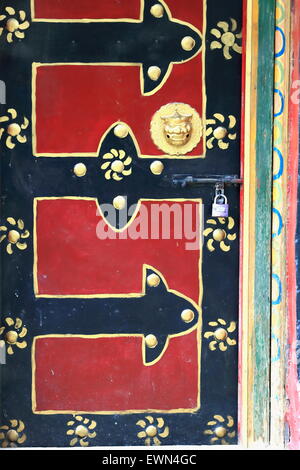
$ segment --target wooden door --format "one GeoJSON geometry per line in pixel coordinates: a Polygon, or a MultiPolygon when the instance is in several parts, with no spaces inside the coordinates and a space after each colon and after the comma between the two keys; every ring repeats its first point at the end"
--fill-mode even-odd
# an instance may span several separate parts
{"type": "Polygon", "coordinates": [[[6,354],[1,367],[2,410],[0,432],[1,447],[132,445],[229,444],[237,443],[238,329],[240,124],[241,118],[242,3],[238,0],[143,1],[21,0],[1,9],[1,78],[6,84],[6,105],[1,105],[2,189],[1,241],[2,283],[1,337],[6,354]],[[224,191],[229,205],[228,217],[212,217],[212,205],[217,191],[224,191]]]}

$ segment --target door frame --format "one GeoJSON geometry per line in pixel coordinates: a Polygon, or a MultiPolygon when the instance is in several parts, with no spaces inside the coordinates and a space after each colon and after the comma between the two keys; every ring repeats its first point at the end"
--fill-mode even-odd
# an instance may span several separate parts
{"type": "Polygon", "coordinates": [[[291,182],[298,178],[289,162],[290,152],[289,137],[291,110],[289,99],[291,89],[292,51],[291,46],[293,0],[244,0],[245,26],[243,79],[244,83],[243,106],[242,173],[244,180],[241,197],[242,233],[241,249],[240,342],[239,365],[239,410],[240,444],[246,447],[261,445],[283,448],[288,440],[286,416],[287,410],[286,387],[286,363],[288,306],[292,295],[286,258],[290,262],[289,252],[294,243],[293,233],[289,236],[287,226],[290,220],[289,209],[291,198],[291,182]]]}
{"type": "Polygon", "coordinates": [[[242,114],[242,175],[244,182],[241,194],[241,217],[240,326],[239,375],[239,425],[241,446],[248,447],[259,443],[270,444],[270,399],[271,395],[270,384],[271,346],[271,290],[272,260],[271,255],[272,233],[272,173],[273,141],[273,89],[274,55],[275,0],[244,0],[244,48],[242,114]]]}

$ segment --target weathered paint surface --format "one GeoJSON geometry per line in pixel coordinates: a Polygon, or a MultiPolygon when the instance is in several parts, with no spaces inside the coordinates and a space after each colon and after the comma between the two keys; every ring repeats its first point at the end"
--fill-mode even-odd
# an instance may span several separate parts
{"type": "Polygon", "coordinates": [[[286,313],[287,309],[286,300],[286,229],[287,207],[287,181],[288,175],[287,170],[288,148],[288,109],[290,50],[289,46],[290,20],[290,1],[276,0],[275,51],[274,96],[273,158],[273,187],[272,196],[273,200],[272,215],[272,295],[271,332],[270,399],[271,406],[270,413],[270,442],[272,446],[284,447],[284,437],[285,385],[286,313]]]}
{"type": "Polygon", "coordinates": [[[255,230],[256,238],[256,252],[254,322],[253,328],[254,354],[253,400],[254,436],[254,442],[268,442],[269,436],[269,404],[270,392],[269,388],[270,380],[269,368],[270,350],[270,310],[271,288],[270,284],[271,248],[270,236],[271,232],[271,222],[272,156],[272,141],[273,79],[274,53],[272,45],[274,40],[275,0],[259,0],[259,46],[257,84],[257,123],[256,146],[256,226],[255,230]]]}

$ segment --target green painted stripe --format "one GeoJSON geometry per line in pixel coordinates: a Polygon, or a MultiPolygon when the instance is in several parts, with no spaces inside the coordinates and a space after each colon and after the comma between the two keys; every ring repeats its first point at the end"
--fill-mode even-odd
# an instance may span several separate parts
{"type": "Polygon", "coordinates": [[[270,396],[270,339],[271,326],[270,322],[271,314],[271,260],[272,182],[272,161],[273,97],[274,53],[275,11],[275,0],[259,0],[259,39],[257,89],[257,125],[256,148],[256,169],[257,175],[256,198],[256,219],[255,223],[256,243],[256,255],[254,319],[254,330],[253,334],[255,355],[254,360],[254,381],[253,398],[254,420],[254,437],[255,441],[269,442],[270,396]]]}

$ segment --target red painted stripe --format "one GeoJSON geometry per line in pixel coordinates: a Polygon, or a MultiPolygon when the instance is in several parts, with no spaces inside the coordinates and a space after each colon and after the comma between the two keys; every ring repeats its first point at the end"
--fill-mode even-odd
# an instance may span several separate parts
{"type": "Polygon", "coordinates": [[[287,281],[288,293],[288,333],[289,355],[289,364],[287,382],[287,393],[290,405],[287,412],[286,417],[290,430],[290,440],[289,447],[292,449],[300,449],[300,386],[297,375],[296,344],[297,339],[296,326],[297,317],[296,294],[297,285],[296,284],[295,243],[297,216],[298,165],[299,149],[299,118],[300,106],[293,98],[295,95],[295,82],[300,79],[300,72],[299,68],[300,60],[299,48],[300,26],[300,3],[295,1],[293,6],[292,57],[292,84],[290,104],[290,148],[288,166],[289,181],[288,194],[288,205],[289,209],[288,213],[287,236],[287,267],[288,277],[287,281]]]}
{"type": "MultiPolygon", "coordinates": [[[[242,313],[243,290],[243,247],[242,243],[244,235],[244,189],[242,185],[240,195],[240,238],[241,242],[240,247],[239,291],[239,322],[240,326],[239,331],[239,344],[241,345],[242,337],[242,319],[243,311],[242,313]]],[[[242,59],[242,83],[241,106],[241,141],[240,172],[241,178],[244,178],[244,171],[245,131],[245,96],[246,74],[246,54],[243,52],[242,59]]],[[[242,424],[242,368],[243,354],[242,349],[240,346],[239,351],[238,383],[239,390],[238,423],[238,433],[240,436],[242,424]]],[[[243,0],[243,51],[246,51],[247,31],[247,0],[243,0]]]]}

